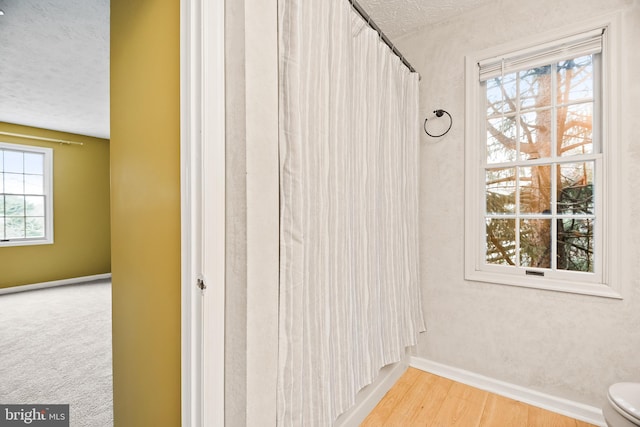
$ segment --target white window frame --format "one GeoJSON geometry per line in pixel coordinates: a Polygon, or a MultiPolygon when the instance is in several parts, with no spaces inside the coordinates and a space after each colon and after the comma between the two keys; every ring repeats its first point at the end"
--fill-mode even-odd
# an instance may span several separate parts
{"type": "Polygon", "coordinates": [[[44,155],[44,185],[45,207],[45,238],[27,238],[0,240],[0,247],[26,246],[31,245],[45,245],[54,243],[53,218],[53,149],[45,147],[0,142],[0,149],[15,151],[36,153],[44,155]]]}
{"type": "Polygon", "coordinates": [[[465,57],[466,98],[465,103],[465,279],[467,280],[621,299],[618,262],[621,252],[618,246],[620,241],[619,216],[619,120],[619,27],[620,15],[615,14],[561,28],[542,35],[508,43],[470,54],[465,57]],[[479,64],[490,59],[526,50],[535,51],[535,47],[598,29],[605,29],[601,57],[602,71],[601,75],[602,143],[602,176],[597,203],[600,207],[596,221],[602,221],[600,268],[596,275],[582,273],[587,280],[579,280],[579,273],[569,280],[561,280],[551,274],[543,277],[525,275],[525,268],[515,273],[499,266],[485,264],[485,249],[486,233],[484,222],[484,197],[485,185],[482,142],[486,112],[479,74],[479,64]]]}

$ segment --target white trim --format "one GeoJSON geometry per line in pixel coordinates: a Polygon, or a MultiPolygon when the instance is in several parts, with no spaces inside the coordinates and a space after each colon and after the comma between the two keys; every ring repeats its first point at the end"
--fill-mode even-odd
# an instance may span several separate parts
{"type": "Polygon", "coordinates": [[[607,427],[600,408],[543,393],[521,386],[509,383],[468,371],[422,358],[416,357],[411,357],[409,366],[474,387],[531,405],[602,427],[607,427]]]}
{"type": "Polygon", "coordinates": [[[500,45],[493,46],[483,50],[476,52],[472,55],[476,58],[475,67],[480,62],[488,59],[500,57],[511,52],[521,51],[526,48],[531,48],[547,44],[552,44],[558,40],[588,31],[608,27],[612,25],[619,26],[620,15],[619,11],[579,22],[571,23],[547,32],[538,35],[525,37],[526,39],[513,40],[500,45]]]}
{"type": "MultiPolygon", "coordinates": [[[[3,149],[22,152],[31,152],[44,155],[43,169],[44,190],[43,194],[45,198],[45,236],[42,238],[25,238],[12,240],[10,239],[0,241],[0,247],[8,247],[38,245],[54,244],[54,223],[53,219],[54,211],[54,186],[53,181],[54,177],[53,172],[54,163],[53,162],[54,150],[51,148],[34,145],[0,142],[0,149],[3,149]]],[[[24,194],[16,194],[17,196],[24,195],[24,194]]]]}
{"type": "Polygon", "coordinates": [[[202,356],[203,406],[202,410],[203,426],[223,426],[225,422],[224,402],[225,332],[225,197],[225,145],[226,141],[225,124],[225,16],[224,0],[208,1],[199,0],[201,4],[202,21],[201,68],[202,113],[201,118],[202,142],[201,174],[202,192],[202,274],[207,286],[203,300],[203,349],[202,356]]]}
{"type": "MultiPolygon", "coordinates": [[[[584,295],[615,299],[623,299],[619,292],[609,286],[601,284],[594,284],[530,277],[522,275],[496,273],[489,271],[466,271],[465,279],[471,281],[485,282],[503,285],[562,292],[584,295]]],[[[536,270],[532,268],[527,270],[536,270]]]]}
{"type": "Polygon", "coordinates": [[[504,54],[497,57],[482,60],[478,63],[481,82],[482,81],[505,74],[527,69],[560,61],[560,60],[594,54],[602,51],[603,28],[595,28],[546,43],[504,54]]]}
{"type": "Polygon", "coordinates": [[[225,149],[224,0],[181,0],[181,192],[182,294],[182,346],[182,426],[224,426],[224,387],[225,245],[225,149]],[[197,287],[197,279],[203,279],[207,288],[201,292],[197,287]]]}
{"type": "Polygon", "coordinates": [[[198,237],[199,211],[199,165],[197,160],[200,145],[199,132],[199,59],[199,4],[190,0],[180,0],[180,67],[181,139],[180,143],[181,173],[181,314],[181,401],[182,426],[202,426],[201,412],[202,398],[201,371],[201,305],[199,293],[194,284],[199,273],[200,246],[198,237]]]}
{"type": "Polygon", "coordinates": [[[246,426],[276,427],[277,410],[279,271],[279,157],[278,146],[279,130],[278,126],[279,108],[278,83],[278,1],[245,0],[244,54],[246,170],[246,304],[246,426]]]}
{"type": "Polygon", "coordinates": [[[356,397],[356,402],[354,406],[340,416],[334,424],[334,427],[355,427],[359,426],[406,371],[408,367],[408,360],[402,360],[402,361],[383,367],[380,371],[379,375],[373,383],[363,388],[356,397]]]}
{"type": "Polygon", "coordinates": [[[622,299],[619,273],[620,253],[620,217],[619,162],[620,126],[619,103],[620,13],[616,13],[567,26],[523,41],[514,41],[465,56],[465,171],[472,171],[465,173],[465,280],[476,281],[618,299],[622,299]],[[493,58],[504,52],[513,52],[528,46],[540,45],[588,30],[606,28],[603,38],[602,69],[602,106],[603,116],[602,139],[607,142],[603,145],[605,192],[601,189],[596,196],[600,198],[600,205],[604,211],[602,216],[598,211],[598,221],[605,218],[600,234],[603,256],[595,274],[600,277],[596,283],[582,280],[580,273],[560,272],[550,272],[547,278],[527,277],[524,271],[502,272],[500,266],[487,266],[478,250],[484,238],[484,234],[478,214],[484,210],[479,184],[485,181],[479,149],[470,149],[477,146],[478,129],[482,128],[478,111],[481,99],[478,83],[478,63],[487,58],[493,58]]]}
{"type": "Polygon", "coordinates": [[[106,273],[104,274],[100,274],[53,281],[43,282],[34,284],[14,286],[0,289],[0,295],[42,289],[50,288],[81,283],[107,279],[111,279],[111,273],[106,273]]]}
{"type": "Polygon", "coordinates": [[[622,235],[621,229],[622,199],[620,188],[622,181],[620,177],[621,163],[622,158],[620,153],[621,143],[621,130],[622,124],[621,113],[622,109],[620,104],[622,98],[620,89],[621,75],[621,56],[620,51],[622,44],[621,40],[622,16],[620,12],[607,17],[608,32],[604,35],[603,46],[604,50],[603,61],[608,62],[608,75],[604,75],[602,91],[608,91],[610,96],[604,96],[602,104],[603,114],[602,139],[609,139],[609,143],[604,145],[603,150],[606,156],[604,164],[606,180],[606,189],[602,192],[603,202],[605,209],[604,215],[608,218],[604,226],[604,235],[608,237],[603,240],[604,255],[603,260],[603,274],[608,285],[620,294],[620,298],[623,298],[623,285],[620,275],[622,264],[621,259],[624,253],[621,247],[622,235]]]}

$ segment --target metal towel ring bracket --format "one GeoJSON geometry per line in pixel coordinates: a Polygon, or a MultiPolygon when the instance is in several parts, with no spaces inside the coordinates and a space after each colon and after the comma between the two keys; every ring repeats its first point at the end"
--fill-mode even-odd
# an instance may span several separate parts
{"type": "Polygon", "coordinates": [[[443,136],[448,133],[452,126],[453,120],[452,121],[452,116],[446,111],[442,109],[438,109],[433,111],[438,118],[442,117],[445,114],[449,117],[450,123],[447,129],[442,133],[438,135],[434,135],[428,132],[426,126],[428,118],[425,118],[424,125],[424,130],[426,134],[432,137],[439,137],[443,136]]]}

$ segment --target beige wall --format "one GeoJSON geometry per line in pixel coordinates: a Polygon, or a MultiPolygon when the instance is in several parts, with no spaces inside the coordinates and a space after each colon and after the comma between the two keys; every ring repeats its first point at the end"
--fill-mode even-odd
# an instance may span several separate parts
{"type": "Polygon", "coordinates": [[[619,381],[639,381],[640,315],[640,225],[634,215],[640,211],[640,200],[637,196],[640,169],[634,166],[640,162],[640,133],[635,120],[640,106],[640,51],[636,48],[640,35],[640,2],[627,0],[604,1],[594,0],[542,0],[535,2],[512,2],[499,0],[448,21],[430,26],[397,41],[397,46],[422,75],[420,90],[421,117],[440,107],[453,114],[454,123],[451,132],[443,138],[433,139],[423,134],[421,157],[421,265],[422,287],[428,331],[421,338],[417,352],[418,356],[558,396],[596,406],[603,404],[608,385],[619,381]],[[612,12],[622,13],[621,78],[621,160],[620,165],[623,239],[619,242],[624,253],[620,262],[624,300],[618,300],[484,283],[464,281],[464,163],[464,56],[469,53],[561,27],[571,20],[577,21],[594,18],[612,12]]]}
{"type": "Polygon", "coordinates": [[[247,426],[263,426],[276,425],[276,396],[278,353],[278,300],[279,278],[279,171],[278,148],[278,65],[277,14],[278,1],[245,0],[246,157],[247,231],[247,426]]]}
{"type": "Polygon", "coordinates": [[[180,344],[180,161],[179,34],[180,0],[111,0],[111,177],[112,183],[111,206],[112,232],[114,412],[115,427],[146,426],[179,426],[181,421],[180,344]]]}
{"type": "Polygon", "coordinates": [[[226,243],[225,360],[225,426],[246,426],[247,410],[247,240],[246,157],[245,59],[244,38],[245,29],[244,0],[225,0],[225,23],[226,121],[225,125],[226,133],[226,243]]]}
{"type": "Polygon", "coordinates": [[[227,214],[226,233],[226,312],[225,421],[229,426],[254,425],[266,426],[275,425],[276,403],[278,292],[279,201],[278,120],[277,2],[265,2],[261,0],[228,1],[226,13],[226,127],[226,158],[227,162],[226,203],[227,214]]]}
{"type": "Polygon", "coordinates": [[[111,272],[109,205],[109,141],[102,139],[4,123],[0,122],[0,131],[81,142],[83,146],[62,144],[18,137],[0,136],[2,142],[48,147],[53,149],[54,170],[54,244],[5,247],[0,247],[0,288],[80,277],[111,272]]]}

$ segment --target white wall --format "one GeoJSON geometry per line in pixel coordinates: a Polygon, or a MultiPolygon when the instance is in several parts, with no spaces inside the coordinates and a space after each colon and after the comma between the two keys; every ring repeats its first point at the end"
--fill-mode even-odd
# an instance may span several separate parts
{"type": "Polygon", "coordinates": [[[266,2],[259,0],[225,0],[226,74],[226,222],[225,417],[225,426],[276,426],[276,405],[277,355],[279,214],[278,109],[277,2],[266,2]]]}
{"type": "Polygon", "coordinates": [[[433,139],[423,134],[421,157],[421,268],[423,295],[428,331],[422,335],[417,351],[418,356],[594,406],[601,406],[609,383],[640,380],[640,223],[632,220],[640,215],[640,199],[635,192],[640,190],[640,153],[640,134],[637,118],[640,112],[640,0],[539,0],[535,2],[497,0],[492,5],[459,16],[453,20],[428,27],[397,40],[397,46],[422,75],[420,100],[423,119],[436,108],[443,108],[453,115],[454,123],[451,132],[443,138],[433,139]],[[616,11],[623,11],[621,68],[622,106],[621,176],[623,207],[622,222],[624,255],[621,261],[624,299],[618,300],[465,281],[463,264],[464,244],[464,56],[471,52],[557,28],[572,19],[577,21],[616,11]]]}
{"type": "Polygon", "coordinates": [[[278,145],[278,77],[277,1],[245,0],[245,87],[246,131],[247,263],[247,426],[265,426],[275,425],[278,354],[278,301],[279,279],[279,174],[278,145]]]}
{"type": "Polygon", "coordinates": [[[243,0],[225,0],[225,13],[226,121],[225,125],[226,133],[226,232],[225,241],[226,245],[225,340],[225,426],[246,426],[247,396],[247,222],[246,163],[245,53],[245,17],[243,0]]]}

